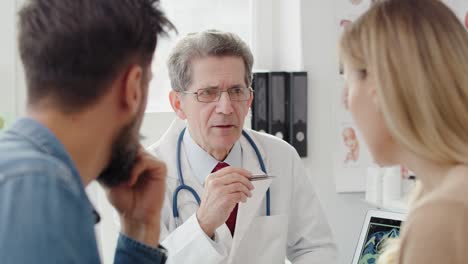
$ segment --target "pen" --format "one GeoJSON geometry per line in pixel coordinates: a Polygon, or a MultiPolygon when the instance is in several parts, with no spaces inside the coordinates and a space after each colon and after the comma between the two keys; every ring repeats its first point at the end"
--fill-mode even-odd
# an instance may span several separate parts
{"type": "Polygon", "coordinates": [[[275,176],[271,176],[263,174],[259,174],[255,175],[251,175],[253,176],[248,179],[251,181],[255,181],[267,179],[271,179],[277,177],[275,176]]]}

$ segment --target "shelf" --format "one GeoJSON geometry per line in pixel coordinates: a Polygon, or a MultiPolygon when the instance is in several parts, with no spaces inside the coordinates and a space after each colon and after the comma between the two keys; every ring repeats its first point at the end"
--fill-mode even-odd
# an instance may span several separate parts
{"type": "Polygon", "coordinates": [[[362,201],[370,205],[379,209],[390,211],[403,213],[407,213],[408,209],[407,203],[407,199],[403,199],[393,200],[387,203],[383,204],[379,204],[368,201],[364,199],[362,201]]]}

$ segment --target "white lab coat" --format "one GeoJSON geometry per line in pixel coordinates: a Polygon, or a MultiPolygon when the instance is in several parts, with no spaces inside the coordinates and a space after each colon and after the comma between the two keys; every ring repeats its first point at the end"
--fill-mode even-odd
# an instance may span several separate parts
{"type": "MultiPolygon", "coordinates": [[[[159,141],[148,148],[149,152],[165,162],[168,168],[166,198],[162,211],[161,228],[161,244],[168,249],[169,255],[168,263],[175,264],[201,263],[208,264],[226,263],[231,264],[283,264],[286,257],[294,264],[328,264],[336,262],[337,253],[330,230],[313,187],[306,174],[304,166],[296,151],[289,144],[275,137],[250,130],[246,130],[256,143],[263,157],[268,174],[277,176],[270,184],[271,208],[271,215],[266,217],[264,191],[261,199],[256,203],[247,203],[239,209],[234,239],[225,223],[216,230],[214,241],[203,232],[198,223],[196,216],[198,205],[194,197],[188,191],[180,191],[178,198],[178,207],[181,223],[177,229],[172,210],[173,194],[179,184],[176,165],[176,153],[177,139],[186,122],[176,119],[159,141]]],[[[254,173],[261,173],[258,160],[252,147],[243,136],[241,136],[242,162],[244,168],[254,173]]],[[[201,199],[204,191],[203,186],[191,172],[182,143],[181,157],[183,174],[185,183],[196,190],[201,199]]]]}

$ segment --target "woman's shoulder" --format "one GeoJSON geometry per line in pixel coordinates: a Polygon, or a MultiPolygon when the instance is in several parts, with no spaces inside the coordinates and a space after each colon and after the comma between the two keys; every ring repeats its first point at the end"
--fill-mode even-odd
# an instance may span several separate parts
{"type": "Polygon", "coordinates": [[[414,207],[408,215],[406,223],[409,225],[413,224],[418,226],[431,225],[438,221],[445,223],[453,222],[453,220],[461,220],[462,218],[465,223],[468,219],[468,207],[466,203],[462,200],[458,199],[453,199],[454,195],[440,195],[440,198],[435,195],[429,199],[427,199],[423,202],[414,207]],[[427,221],[432,220],[434,221],[427,221]]]}
{"type": "Polygon", "coordinates": [[[453,201],[440,200],[428,202],[412,211],[403,227],[401,248],[400,263],[410,263],[414,264],[425,263],[463,263],[468,257],[468,253],[466,249],[468,245],[466,238],[468,235],[468,227],[466,224],[468,220],[468,209],[464,204],[453,201]]]}
{"type": "Polygon", "coordinates": [[[443,183],[434,191],[425,197],[411,210],[403,227],[402,236],[401,259],[401,263],[463,263],[459,261],[468,259],[468,241],[465,239],[468,235],[468,201],[468,175],[467,171],[462,170],[454,171],[445,178],[443,183]]]}
{"type": "Polygon", "coordinates": [[[427,203],[431,204],[436,203],[440,203],[450,205],[459,205],[468,209],[468,166],[458,166],[449,171],[449,172],[439,186],[432,192],[422,201],[422,205],[427,203]]]}

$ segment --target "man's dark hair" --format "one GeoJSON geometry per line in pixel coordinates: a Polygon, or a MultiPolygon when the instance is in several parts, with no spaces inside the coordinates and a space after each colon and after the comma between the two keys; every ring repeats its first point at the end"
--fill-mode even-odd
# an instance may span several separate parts
{"type": "Polygon", "coordinates": [[[133,63],[141,65],[144,69],[151,63],[158,37],[175,28],[160,9],[158,0],[30,0],[19,13],[19,49],[21,58],[24,65],[28,89],[28,104],[34,104],[45,97],[51,97],[54,104],[58,104],[62,111],[71,112],[78,111],[94,102],[106,93],[110,83],[121,70],[133,63]]]}

